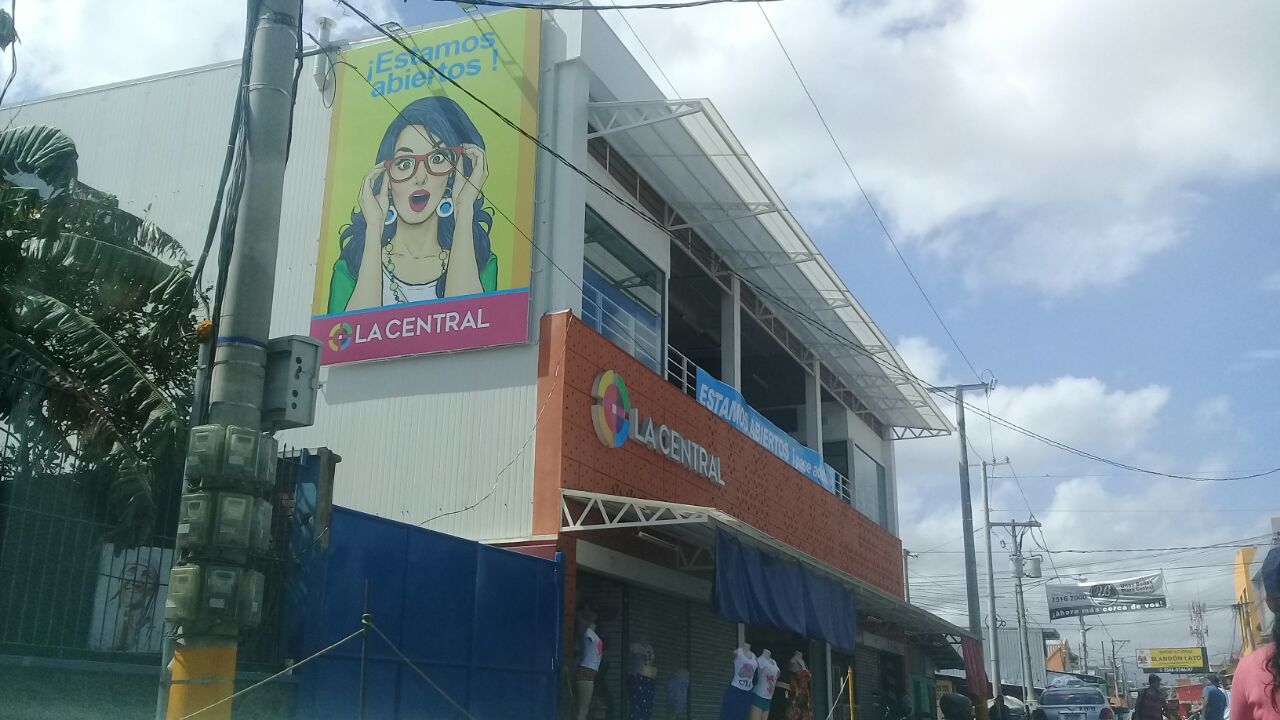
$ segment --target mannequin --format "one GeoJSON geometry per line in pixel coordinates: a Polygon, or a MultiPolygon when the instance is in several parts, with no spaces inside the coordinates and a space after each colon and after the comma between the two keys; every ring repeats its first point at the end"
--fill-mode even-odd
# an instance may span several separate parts
{"type": "Polygon", "coordinates": [[[788,662],[789,675],[787,683],[777,683],[784,688],[787,701],[786,720],[812,720],[811,680],[812,676],[806,665],[801,652],[797,650],[788,662]]]}
{"type": "Polygon", "coordinates": [[[749,716],[750,720],[767,720],[769,714],[772,698],[777,684],[779,673],[779,666],[772,658],[770,649],[764,649],[757,660],[757,667],[752,694],[749,716]]]}
{"type": "Polygon", "coordinates": [[[576,703],[576,720],[586,720],[594,690],[595,678],[603,656],[603,643],[596,631],[596,613],[585,608],[579,615],[579,642],[578,665],[575,677],[576,703]]]}
{"type": "Polygon", "coordinates": [[[631,645],[630,650],[632,661],[631,671],[627,679],[627,688],[631,720],[651,720],[653,711],[657,670],[653,647],[643,638],[631,645]]]}
{"type": "Polygon", "coordinates": [[[744,643],[734,651],[734,674],[722,698],[720,720],[747,720],[749,712],[757,667],[758,659],[751,651],[750,643],[744,643]]]}
{"type": "Polygon", "coordinates": [[[666,699],[668,720],[679,720],[685,717],[688,711],[688,697],[690,677],[687,670],[678,670],[669,676],[666,686],[666,699]]]}

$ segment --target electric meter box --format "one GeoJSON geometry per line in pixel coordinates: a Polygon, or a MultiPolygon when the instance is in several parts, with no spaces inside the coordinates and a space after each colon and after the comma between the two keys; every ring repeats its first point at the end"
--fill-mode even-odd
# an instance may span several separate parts
{"type": "Polygon", "coordinates": [[[253,628],[260,625],[263,617],[263,602],[265,586],[265,576],[260,572],[249,570],[244,572],[240,582],[239,613],[240,628],[253,628]]]}
{"type": "Polygon", "coordinates": [[[171,568],[168,588],[165,601],[164,618],[166,622],[177,624],[189,623],[196,620],[200,611],[201,573],[202,567],[194,565],[184,565],[171,568]]]}
{"type": "Polygon", "coordinates": [[[252,531],[252,525],[255,515],[255,497],[240,493],[224,492],[216,494],[217,510],[211,542],[216,550],[242,554],[248,550],[252,531]]]}
{"type": "Polygon", "coordinates": [[[268,340],[262,409],[263,426],[278,430],[310,426],[314,421],[321,348],[320,342],[310,337],[293,335],[268,340]]]}
{"type": "Polygon", "coordinates": [[[184,493],[181,502],[179,522],[177,527],[176,540],[177,547],[181,550],[198,552],[208,546],[214,522],[216,495],[205,492],[184,493]]]}
{"type": "Polygon", "coordinates": [[[234,426],[226,426],[225,455],[220,484],[255,485],[258,468],[258,458],[260,433],[252,429],[234,426]]]}
{"type": "Polygon", "coordinates": [[[269,552],[271,544],[271,535],[273,515],[273,508],[270,502],[260,499],[254,499],[253,516],[250,533],[249,551],[256,555],[264,555],[269,552]]]}
{"type": "Polygon", "coordinates": [[[237,613],[241,578],[245,571],[241,568],[218,566],[205,566],[203,576],[200,608],[202,612],[201,618],[216,624],[234,622],[237,613]]]}
{"type": "Polygon", "coordinates": [[[251,485],[256,493],[263,494],[271,492],[275,485],[277,470],[278,442],[274,437],[263,435],[259,438],[256,472],[251,485]]]}
{"type": "Polygon", "coordinates": [[[226,427],[218,425],[203,425],[190,429],[185,472],[186,479],[196,481],[206,478],[217,478],[221,473],[226,433],[226,427]]]}

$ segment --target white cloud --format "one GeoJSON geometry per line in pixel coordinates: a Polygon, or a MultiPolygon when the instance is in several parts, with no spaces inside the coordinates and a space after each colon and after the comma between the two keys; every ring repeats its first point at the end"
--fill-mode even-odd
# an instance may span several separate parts
{"type": "MultiPolygon", "coordinates": [[[[1280,172],[1280,128],[1268,120],[1280,113],[1280,89],[1268,70],[1280,62],[1269,28],[1280,25],[1280,4],[1257,2],[1220,7],[1188,2],[1021,4],[916,0],[902,3],[780,3],[766,8],[862,180],[902,237],[931,251],[958,253],[975,273],[995,262],[994,279],[1059,293],[1120,282],[1184,238],[1189,189],[1205,181],[1262,177],[1280,172]]],[[[750,6],[683,11],[678,22],[661,13],[630,13],[631,22],[684,97],[712,97],[791,206],[807,212],[859,211],[862,203],[757,10],[750,6]]],[[[618,23],[620,38],[634,43],[629,30],[618,23]]]]}
{"type": "MultiPolygon", "coordinates": [[[[244,3],[221,0],[189,0],[182,2],[155,2],[151,0],[119,0],[107,4],[93,0],[62,0],[24,4],[16,18],[21,42],[18,47],[19,72],[9,99],[30,98],[123,81],[238,58],[242,52],[245,16],[244,3]]],[[[306,0],[304,7],[304,28],[315,34],[317,17],[325,15],[339,21],[333,37],[371,34],[363,22],[326,0],[306,0]]],[[[366,0],[361,7],[373,17],[393,17],[391,0],[366,0]]]]}
{"type": "Polygon", "coordinates": [[[1220,429],[1222,425],[1231,420],[1231,399],[1225,395],[1216,395],[1202,401],[1196,406],[1193,416],[1196,424],[1202,431],[1211,432],[1220,429]]]}
{"type": "MultiPolygon", "coordinates": [[[[1044,574],[1084,574],[1092,580],[1164,569],[1169,586],[1170,609],[1089,620],[1093,627],[1104,621],[1114,638],[1136,638],[1145,646],[1181,645],[1186,643],[1186,605],[1193,599],[1210,604],[1210,650],[1224,654],[1230,641],[1230,604],[1233,592],[1229,568],[1236,548],[1174,552],[1096,552],[1047,554],[1037,548],[1042,540],[1051,550],[1104,550],[1201,546],[1266,534],[1269,503],[1257,503],[1264,485],[1202,483],[1137,476],[1051,449],[1038,442],[996,426],[993,436],[997,454],[1013,459],[1013,466],[998,465],[991,472],[991,503],[994,520],[1026,519],[1032,510],[1043,525],[1026,546],[1045,555],[1044,574]]],[[[1177,458],[1165,455],[1160,429],[1171,411],[1169,389],[1155,385],[1131,389],[1115,389],[1094,378],[1062,377],[1026,385],[999,386],[990,399],[992,413],[1039,433],[1089,451],[1149,466],[1222,472],[1234,459],[1219,437],[1237,435],[1228,395],[1205,397],[1191,412],[1197,425],[1214,424],[1216,433],[1199,432],[1200,444],[1177,449],[1177,458]]],[[[958,439],[954,437],[896,443],[901,528],[904,546],[923,555],[911,561],[912,600],[962,625],[967,625],[957,469],[958,439]]],[[[900,344],[904,357],[922,372],[940,372],[949,362],[945,353],[921,338],[904,338],[900,344]]],[[[996,536],[994,554],[998,614],[1012,623],[1014,603],[1006,550],[996,536]]],[[[981,477],[976,467],[971,474],[981,598],[987,606],[981,477]]],[[[970,462],[976,464],[991,451],[986,422],[969,410],[970,462]]],[[[1047,621],[1044,584],[1029,580],[1026,596],[1033,621],[1047,621]]],[[[1074,641],[1074,622],[1057,626],[1074,641]]],[[[981,395],[971,403],[985,409],[981,395]]],[[[953,406],[942,400],[943,409],[953,413],[953,406]]]]}
{"type": "Polygon", "coordinates": [[[945,366],[946,354],[923,336],[903,336],[894,346],[912,374],[931,385],[945,385],[956,384],[947,374],[945,366]]]}

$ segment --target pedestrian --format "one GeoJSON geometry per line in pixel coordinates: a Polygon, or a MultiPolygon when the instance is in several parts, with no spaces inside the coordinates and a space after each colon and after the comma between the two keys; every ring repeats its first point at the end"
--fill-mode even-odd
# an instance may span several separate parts
{"type": "Polygon", "coordinates": [[[1231,694],[1230,690],[1231,684],[1230,676],[1223,678],[1222,690],[1226,699],[1226,706],[1224,707],[1223,720],[1230,720],[1230,714],[1231,694]]]}
{"type": "Polygon", "coordinates": [[[1006,704],[1005,696],[1001,693],[994,698],[989,715],[989,720],[1011,720],[1010,711],[1006,704]]]}
{"type": "Polygon", "coordinates": [[[1132,716],[1133,720],[1162,720],[1166,715],[1166,706],[1164,693],[1159,675],[1151,674],[1148,679],[1148,686],[1139,692],[1132,716]]]}
{"type": "MultiPolygon", "coordinates": [[[[1280,656],[1276,652],[1277,642],[1280,642],[1280,621],[1273,622],[1271,633],[1272,642],[1249,653],[1239,663],[1233,678],[1232,686],[1234,705],[1231,712],[1232,720],[1280,720],[1280,656]]],[[[1272,547],[1264,560],[1261,572],[1266,603],[1273,613],[1280,613],[1280,547],[1272,547]]]]}
{"type": "Polygon", "coordinates": [[[1215,674],[1209,674],[1208,683],[1203,690],[1202,715],[1203,720],[1224,720],[1227,703],[1226,695],[1221,686],[1220,678],[1215,674]]]}
{"type": "Polygon", "coordinates": [[[962,694],[953,692],[943,694],[939,700],[939,708],[944,720],[972,720],[973,714],[973,705],[969,698],[962,694]]]}

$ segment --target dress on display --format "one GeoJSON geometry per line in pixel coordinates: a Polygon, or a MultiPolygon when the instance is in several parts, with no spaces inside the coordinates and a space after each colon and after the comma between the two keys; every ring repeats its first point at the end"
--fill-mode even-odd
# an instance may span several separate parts
{"type": "Polygon", "coordinates": [[[812,674],[808,669],[800,669],[791,673],[787,694],[788,702],[786,712],[786,720],[812,720],[811,684],[812,674]]]}
{"type": "Polygon", "coordinates": [[[654,705],[656,678],[645,674],[645,669],[654,669],[655,655],[652,646],[647,643],[638,642],[632,644],[630,649],[632,658],[632,671],[627,678],[627,690],[631,720],[651,720],[654,705]]]}

